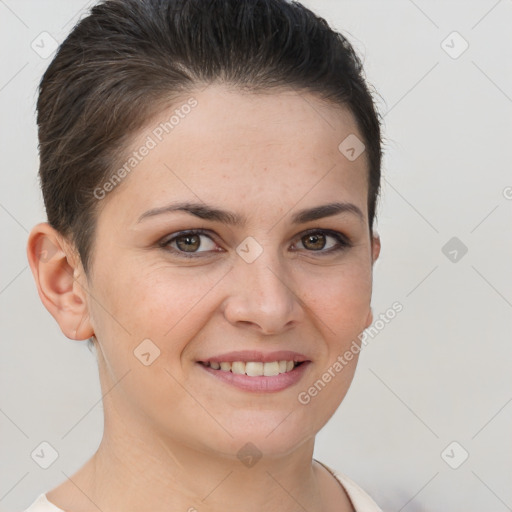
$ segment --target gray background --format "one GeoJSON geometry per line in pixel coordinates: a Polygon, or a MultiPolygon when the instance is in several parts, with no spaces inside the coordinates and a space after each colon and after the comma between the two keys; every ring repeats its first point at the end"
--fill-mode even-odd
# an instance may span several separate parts
{"type": "MultiPolygon", "coordinates": [[[[376,318],[398,300],[405,308],[364,347],[353,385],[337,413],[318,436],[315,457],[354,479],[387,511],[512,511],[512,406],[511,371],[512,245],[510,236],[512,200],[511,144],[512,96],[512,0],[450,1],[405,0],[371,1],[309,0],[305,3],[346,34],[363,57],[368,78],[380,94],[379,107],[385,118],[386,154],[383,171],[383,191],[377,228],[382,240],[382,253],[375,267],[373,305],[376,318]],[[455,236],[457,257],[442,248],[455,236]],[[459,465],[466,450],[470,456],[456,469],[449,467],[459,465]],[[465,39],[470,46],[460,56],[465,39]],[[455,440],[457,445],[443,452],[455,440]]],[[[36,86],[51,57],[43,58],[30,47],[44,30],[61,42],[91,2],[73,1],[0,0],[0,82],[1,128],[0,221],[2,232],[0,279],[0,307],[2,338],[0,365],[0,511],[19,510],[75,472],[92,456],[102,438],[103,418],[96,362],[84,343],[66,339],[39,299],[25,254],[28,232],[35,223],[46,220],[37,181],[38,158],[35,116],[36,86]],[[44,440],[58,450],[58,460],[47,471],[36,465],[29,455],[44,440]]]]}

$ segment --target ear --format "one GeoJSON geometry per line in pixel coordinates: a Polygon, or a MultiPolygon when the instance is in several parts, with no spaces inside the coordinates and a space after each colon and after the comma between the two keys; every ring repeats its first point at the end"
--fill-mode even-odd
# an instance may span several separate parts
{"type": "Polygon", "coordinates": [[[378,233],[374,232],[372,235],[371,245],[372,255],[372,267],[380,255],[381,245],[380,237],[378,233]]]}
{"type": "MultiPolygon", "coordinates": [[[[371,243],[372,259],[372,267],[377,260],[380,254],[381,245],[380,236],[375,231],[372,235],[371,243]]],[[[373,314],[371,306],[366,321],[365,329],[369,327],[373,322],[373,314]]]]}
{"type": "Polygon", "coordinates": [[[90,323],[86,297],[86,280],[80,260],[74,249],[64,237],[47,223],[40,223],[33,228],[29,235],[27,246],[27,255],[30,267],[35,280],[39,296],[45,307],[55,319],[66,337],[75,340],[83,340],[92,336],[94,332],[90,323]]]}

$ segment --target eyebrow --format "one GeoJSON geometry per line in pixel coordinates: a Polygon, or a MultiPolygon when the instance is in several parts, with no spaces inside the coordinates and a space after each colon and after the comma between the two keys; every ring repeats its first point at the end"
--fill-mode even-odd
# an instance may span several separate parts
{"type": "MultiPolygon", "coordinates": [[[[226,224],[236,226],[241,226],[245,225],[246,219],[238,214],[210,206],[203,203],[183,202],[179,202],[165,206],[149,210],[142,214],[138,219],[137,224],[145,219],[172,212],[183,211],[205,220],[216,221],[226,224]]],[[[364,216],[361,210],[355,204],[344,202],[336,202],[328,204],[301,210],[293,215],[292,220],[292,224],[300,224],[344,213],[350,213],[356,215],[360,221],[364,222],[364,216]]]]}

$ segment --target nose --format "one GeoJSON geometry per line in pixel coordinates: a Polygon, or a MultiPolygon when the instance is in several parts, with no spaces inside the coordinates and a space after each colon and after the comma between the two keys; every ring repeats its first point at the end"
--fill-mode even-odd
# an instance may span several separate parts
{"type": "Polygon", "coordinates": [[[265,250],[255,261],[249,263],[238,257],[230,274],[230,281],[229,294],[224,303],[224,316],[233,325],[238,326],[247,325],[263,334],[278,334],[291,328],[299,322],[303,314],[302,302],[297,294],[291,273],[286,271],[284,266],[277,257],[272,257],[269,250],[265,250]]]}

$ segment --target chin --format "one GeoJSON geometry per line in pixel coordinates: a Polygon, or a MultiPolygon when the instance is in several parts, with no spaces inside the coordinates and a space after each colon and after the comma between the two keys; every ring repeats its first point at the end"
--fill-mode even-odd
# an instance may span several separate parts
{"type": "Polygon", "coordinates": [[[285,456],[296,450],[301,445],[314,437],[321,426],[316,424],[311,424],[311,420],[304,420],[297,412],[283,411],[269,413],[268,411],[264,412],[248,414],[237,422],[234,417],[230,423],[222,423],[221,417],[219,420],[229,433],[224,435],[220,433],[213,438],[210,433],[208,444],[211,450],[229,457],[235,457],[240,458],[246,455],[257,457],[276,457],[285,456]]]}

